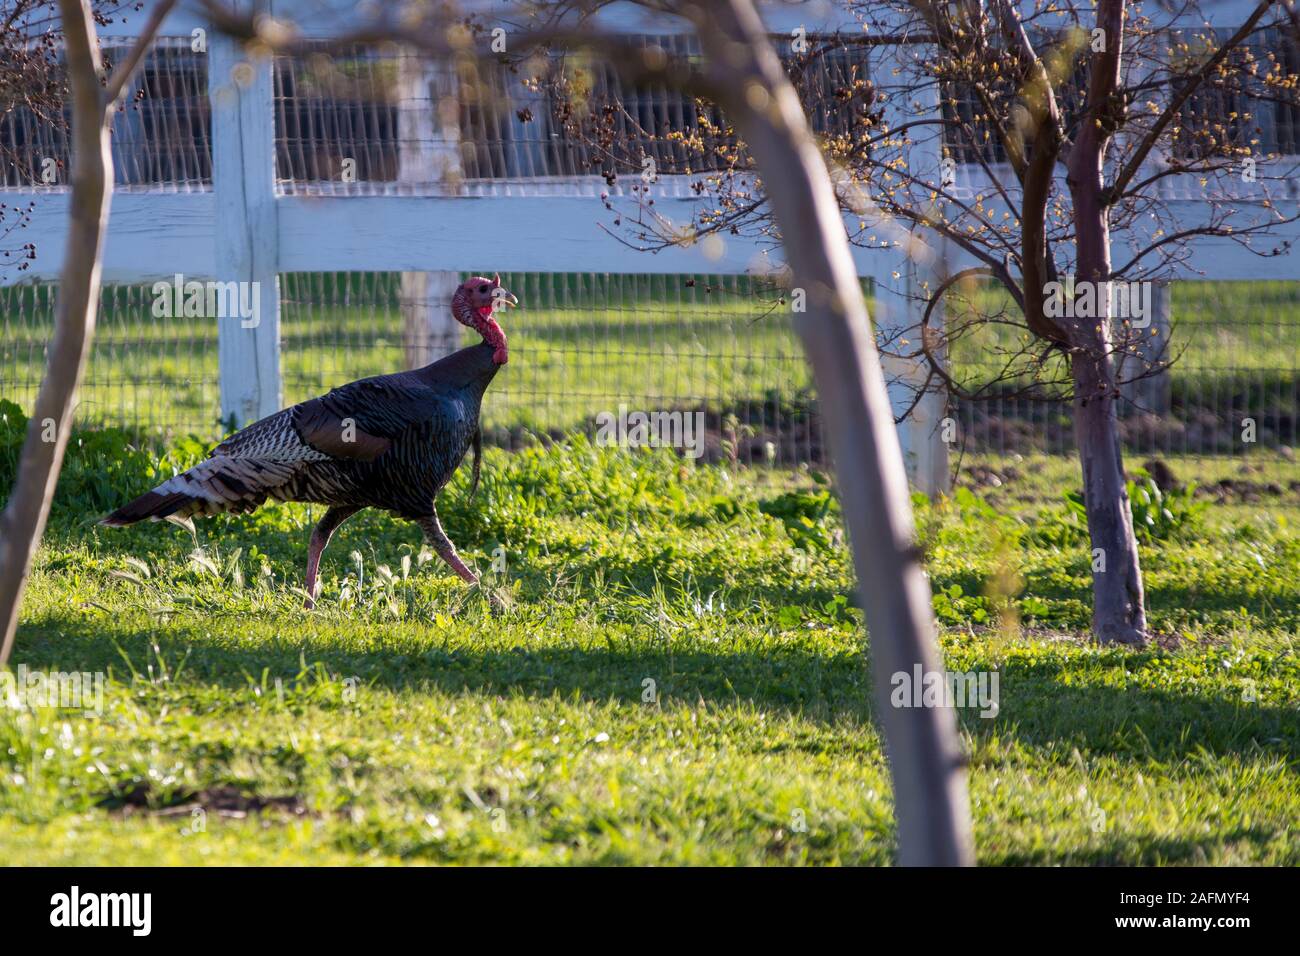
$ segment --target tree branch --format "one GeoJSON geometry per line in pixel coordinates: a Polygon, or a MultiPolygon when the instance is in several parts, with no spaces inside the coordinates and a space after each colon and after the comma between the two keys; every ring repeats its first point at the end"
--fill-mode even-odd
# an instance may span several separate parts
{"type": "Polygon", "coordinates": [[[1105,204],[1111,205],[1122,195],[1165,130],[1177,115],[1185,103],[1202,83],[1245,38],[1249,36],[1258,22],[1273,5],[1276,0],[1263,0],[1246,21],[1199,69],[1186,80],[1143,139],[1123,169],[1116,177],[1112,185],[1103,191],[1102,199],[1105,204]]]}
{"type": "Polygon", "coordinates": [[[103,95],[105,104],[110,105],[116,102],[123,92],[131,77],[153,45],[163,21],[175,6],[177,0],[159,0],[153,8],[147,21],[125,59],[115,67],[107,81],[103,95]]]}

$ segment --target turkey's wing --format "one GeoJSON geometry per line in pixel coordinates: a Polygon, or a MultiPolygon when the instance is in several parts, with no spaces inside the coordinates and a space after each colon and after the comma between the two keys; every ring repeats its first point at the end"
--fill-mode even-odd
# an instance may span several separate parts
{"type": "Polygon", "coordinates": [[[294,418],[295,430],[306,445],[332,457],[360,461],[371,461],[382,455],[407,428],[430,419],[437,414],[436,399],[428,388],[379,378],[358,381],[334,390],[326,395],[296,406],[294,418]]]}
{"type": "Polygon", "coordinates": [[[287,463],[324,460],[329,457],[325,452],[315,449],[304,443],[294,427],[293,420],[297,405],[258,421],[228,437],[212,450],[209,457],[252,459],[287,463]]]}

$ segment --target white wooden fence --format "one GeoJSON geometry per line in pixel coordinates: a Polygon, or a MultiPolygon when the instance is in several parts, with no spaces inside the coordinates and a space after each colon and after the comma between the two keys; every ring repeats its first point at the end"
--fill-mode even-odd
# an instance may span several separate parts
{"type": "MultiPolygon", "coordinates": [[[[260,320],[252,326],[235,318],[219,320],[221,416],[243,424],[282,407],[279,274],[292,272],[399,271],[412,274],[402,293],[414,321],[428,323],[435,340],[440,303],[450,277],[465,271],[743,274],[776,255],[753,241],[732,237],[720,249],[674,248],[649,256],[611,239],[600,227],[602,208],[591,198],[607,187],[598,176],[521,182],[480,190],[473,183],[435,195],[357,195],[341,189],[278,191],[272,61],[249,59],[239,44],[215,31],[193,11],[179,9],[166,21],[164,36],[187,38],[205,32],[211,111],[212,182],[210,190],[120,189],[114,198],[103,264],[104,281],[142,283],[174,277],[257,283],[262,290],[260,320]]],[[[952,272],[971,264],[957,249],[939,249],[928,264],[906,254],[901,247],[884,251],[853,250],[860,275],[874,279],[878,293],[876,323],[886,327],[916,325],[920,300],[917,293],[939,268],[952,272]]],[[[40,254],[27,273],[10,272],[5,280],[58,279],[68,195],[62,186],[4,189],[5,199],[35,198],[39,205],[25,238],[36,243],[40,254]]],[[[1186,275],[1214,279],[1294,278],[1300,270],[1293,258],[1261,259],[1229,241],[1207,240],[1197,245],[1185,267],[1186,275]]],[[[936,425],[946,413],[942,397],[923,402],[900,433],[913,480],[927,491],[947,482],[947,451],[936,425]]],[[[799,27],[811,34],[858,27],[833,4],[768,4],[764,10],[774,35],[788,36],[799,27]]],[[[294,19],[309,37],[339,36],[359,15],[341,0],[324,4],[295,0],[272,5],[277,15],[294,19]]],[[[428,179],[433,161],[443,169],[451,152],[439,147],[439,131],[412,113],[402,139],[427,145],[402,155],[403,179],[428,179]]],[[[652,188],[660,211],[675,222],[688,221],[696,200],[682,177],[664,177],[652,188]]],[[[679,27],[618,8],[607,15],[614,26],[630,33],[672,33],[679,27]]],[[[909,168],[938,182],[940,155],[937,135],[914,146],[909,168]]],[[[1195,223],[1205,215],[1204,199],[1171,199],[1177,221],[1195,223]]],[[[145,10],[103,30],[110,37],[131,37],[147,15],[145,10]]],[[[872,67],[887,94],[890,48],[882,48],[872,67]]],[[[896,123],[917,109],[896,96],[885,103],[896,123]]],[[[1234,23],[1248,5],[1234,0],[1217,8],[1224,23],[1234,23]]],[[[958,170],[959,183],[976,189],[983,174],[976,166],[958,170]]],[[[893,367],[891,375],[907,377],[919,370],[893,367]]],[[[1283,239],[1300,239],[1292,226],[1283,239]]]]}

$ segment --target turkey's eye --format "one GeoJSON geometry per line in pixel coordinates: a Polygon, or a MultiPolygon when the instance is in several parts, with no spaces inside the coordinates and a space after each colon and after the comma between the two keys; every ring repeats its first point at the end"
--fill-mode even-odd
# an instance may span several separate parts
{"type": "Polygon", "coordinates": [[[478,287],[478,292],[481,294],[485,294],[489,291],[489,287],[485,284],[478,287]]]}

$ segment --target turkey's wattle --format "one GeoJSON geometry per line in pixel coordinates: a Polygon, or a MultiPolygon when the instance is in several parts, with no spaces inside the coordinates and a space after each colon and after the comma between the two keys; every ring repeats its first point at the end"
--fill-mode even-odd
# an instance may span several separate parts
{"type": "Polygon", "coordinates": [[[364,507],[380,508],[418,523],[433,550],[469,584],[478,581],[442,530],[434,502],[472,445],[475,453],[471,492],[477,485],[481,439],[479,421],[482,395],[508,356],[505,334],[493,316],[494,309],[518,303],[514,296],[500,287],[499,278],[474,277],[459,286],[450,304],[454,318],[482,334],[483,343],[456,352],[423,368],[356,381],[256,422],[224,440],[203,462],[167,481],[104,518],[102,524],[121,527],[143,520],[251,512],[269,499],[324,504],[330,507],[311,534],[306,574],[307,608],[313,607],[320,556],[338,525],[364,507]]]}

